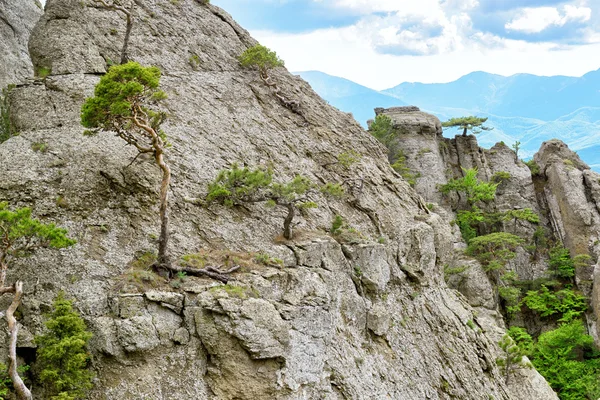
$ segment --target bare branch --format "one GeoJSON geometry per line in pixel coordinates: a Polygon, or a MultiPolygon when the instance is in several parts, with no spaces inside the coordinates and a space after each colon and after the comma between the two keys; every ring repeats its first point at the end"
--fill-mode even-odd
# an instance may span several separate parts
{"type": "Polygon", "coordinates": [[[184,272],[191,275],[198,276],[206,276],[219,281],[223,283],[228,283],[229,279],[226,275],[230,274],[240,269],[242,267],[237,265],[226,271],[222,271],[217,268],[209,266],[204,269],[200,269],[188,267],[166,266],[167,269],[174,272],[184,272]]]}

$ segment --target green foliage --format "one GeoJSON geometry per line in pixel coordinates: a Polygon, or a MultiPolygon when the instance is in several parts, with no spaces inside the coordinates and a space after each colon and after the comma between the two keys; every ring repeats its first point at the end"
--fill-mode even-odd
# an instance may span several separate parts
{"type": "Polygon", "coordinates": [[[279,268],[284,266],[284,261],[278,258],[272,257],[268,254],[264,252],[259,252],[254,256],[255,261],[266,266],[276,267],[280,267],[279,268]]]}
{"type": "Polygon", "coordinates": [[[497,366],[500,366],[505,376],[505,379],[507,383],[511,374],[518,368],[529,368],[531,365],[522,358],[526,355],[524,350],[519,346],[515,342],[507,332],[503,337],[499,343],[498,343],[503,352],[502,356],[496,359],[497,366]]]}
{"type": "Polygon", "coordinates": [[[518,153],[520,149],[521,142],[519,141],[515,141],[515,143],[511,146],[512,148],[515,152],[515,157],[518,162],[518,153]]]}
{"type": "Polygon", "coordinates": [[[471,239],[468,246],[467,251],[468,254],[474,256],[485,266],[493,262],[497,262],[502,265],[509,260],[514,258],[516,247],[520,245],[524,242],[523,239],[515,235],[504,232],[496,232],[487,235],[481,236],[471,239]]]}
{"type": "Polygon", "coordinates": [[[546,286],[542,286],[538,291],[528,291],[526,296],[524,297],[523,302],[529,309],[537,313],[542,317],[546,317],[556,315],[561,317],[559,321],[564,322],[568,322],[581,315],[586,311],[588,307],[586,297],[568,288],[557,291],[550,291],[546,286]]]}
{"type": "Polygon", "coordinates": [[[462,192],[466,194],[467,201],[471,206],[479,201],[489,202],[488,201],[494,200],[496,191],[498,184],[494,183],[483,182],[476,178],[478,172],[476,168],[466,169],[463,168],[464,177],[457,179],[452,179],[446,184],[440,186],[440,191],[446,194],[452,191],[462,192]]]}
{"type": "Polygon", "coordinates": [[[550,269],[556,277],[561,278],[573,278],[575,275],[575,267],[570,255],[569,250],[561,246],[556,246],[550,250],[550,257],[548,263],[550,269]]]}
{"type": "Polygon", "coordinates": [[[569,323],[561,325],[559,328],[542,334],[538,339],[532,358],[533,365],[539,371],[558,394],[561,400],[574,400],[597,399],[600,394],[600,361],[598,352],[594,346],[593,338],[586,334],[586,330],[581,320],[574,320],[569,323]]]}
{"type": "Polygon", "coordinates": [[[501,183],[510,179],[511,177],[510,173],[505,171],[498,171],[492,176],[491,181],[495,183],[501,183]]]}
{"type": "Polygon", "coordinates": [[[238,58],[241,66],[245,68],[250,68],[257,67],[262,74],[266,74],[267,71],[273,68],[284,66],[284,62],[279,58],[275,52],[262,45],[258,44],[243,52],[238,58]]]}
{"type": "Polygon", "coordinates": [[[535,176],[540,175],[541,171],[539,165],[532,159],[524,163],[527,165],[531,172],[532,176],[535,176]]]}
{"type": "MultiPolygon", "coordinates": [[[[8,368],[4,363],[0,363],[0,399],[9,399],[8,394],[13,390],[13,385],[9,375],[8,368]]],[[[28,379],[23,375],[31,368],[27,365],[22,365],[17,367],[17,372],[25,382],[28,379]]]]}
{"type": "Polygon", "coordinates": [[[362,157],[359,153],[353,150],[349,150],[351,151],[340,153],[337,157],[337,162],[343,167],[347,169],[349,168],[356,163],[360,162],[360,161],[362,157]]]}
{"type": "Polygon", "coordinates": [[[539,215],[535,213],[529,207],[524,209],[518,209],[506,211],[503,215],[502,219],[507,221],[510,220],[519,221],[526,221],[531,223],[538,224],[540,220],[539,215]]]}
{"type": "Polygon", "coordinates": [[[507,332],[508,334],[521,349],[523,351],[523,355],[530,357],[533,351],[534,347],[534,343],[532,338],[527,332],[525,328],[514,326],[508,329],[507,332]]]}
{"type": "Polygon", "coordinates": [[[332,225],[330,229],[330,233],[339,241],[343,243],[357,243],[364,239],[364,235],[348,224],[340,215],[336,215],[332,221],[332,225]]]}
{"type": "Polygon", "coordinates": [[[483,131],[489,131],[494,129],[483,125],[489,118],[481,118],[474,116],[467,116],[469,117],[452,118],[449,120],[442,123],[442,127],[456,127],[460,130],[463,130],[463,136],[466,136],[467,132],[469,131],[475,134],[481,133],[483,131]]]}
{"type": "Polygon", "coordinates": [[[42,247],[65,248],[73,245],[77,242],[67,237],[67,231],[52,224],[45,224],[37,220],[31,218],[31,210],[28,208],[21,208],[14,211],[9,211],[7,202],[0,202],[0,231],[3,240],[0,241],[0,253],[4,254],[8,257],[18,257],[27,255],[36,248],[42,247]]]}
{"type": "Polygon", "coordinates": [[[579,254],[573,258],[573,264],[575,269],[582,268],[590,267],[593,265],[593,261],[592,257],[587,254],[579,254]]]}
{"type": "Polygon", "coordinates": [[[373,123],[369,127],[369,133],[375,137],[379,141],[388,147],[391,140],[395,135],[393,131],[393,125],[392,121],[390,117],[384,114],[378,114],[375,118],[373,123]]]}
{"type": "Polygon", "coordinates": [[[44,79],[51,74],[52,71],[51,68],[42,66],[41,67],[37,67],[35,70],[35,76],[41,79],[44,79]]]}
{"type": "Polygon", "coordinates": [[[213,182],[209,184],[208,193],[206,200],[209,202],[221,202],[228,206],[238,205],[247,202],[252,202],[256,198],[261,198],[261,192],[270,188],[272,181],[272,172],[270,169],[265,171],[260,169],[251,170],[246,167],[240,169],[238,164],[233,164],[231,169],[221,171],[213,182]]]}
{"type": "Polygon", "coordinates": [[[474,206],[471,211],[459,211],[457,214],[456,222],[461,232],[463,238],[468,245],[473,238],[477,237],[477,231],[476,226],[485,220],[485,214],[478,208],[474,206]]]}
{"type": "Polygon", "coordinates": [[[339,215],[335,215],[333,222],[332,220],[332,225],[330,229],[330,233],[333,235],[336,235],[340,233],[345,223],[343,217],[339,215]]]}
{"type": "Polygon", "coordinates": [[[38,346],[37,353],[37,361],[40,367],[40,381],[45,385],[53,400],[60,399],[73,399],[84,398],[86,390],[91,389],[93,374],[88,370],[89,358],[86,348],[88,342],[92,335],[87,329],[85,323],[78,313],[73,310],[71,301],[65,299],[64,293],[60,292],[55,300],[50,318],[45,324],[48,330],[46,334],[36,337],[35,341],[38,346]]]}
{"type": "Polygon", "coordinates": [[[327,197],[341,197],[344,192],[342,186],[338,184],[328,183],[320,186],[312,183],[309,178],[299,175],[287,183],[279,183],[273,182],[271,169],[266,171],[259,169],[251,170],[247,168],[241,168],[235,163],[231,169],[221,171],[213,182],[208,185],[208,193],[206,199],[208,203],[215,202],[229,206],[240,205],[246,203],[255,203],[264,202],[268,206],[279,206],[288,208],[288,216],[284,222],[284,235],[287,239],[291,239],[291,224],[297,209],[316,208],[318,204],[308,198],[312,194],[320,193],[327,197]]]}
{"type": "Polygon", "coordinates": [[[374,121],[369,127],[369,131],[376,139],[387,147],[388,151],[388,158],[393,169],[398,173],[412,186],[414,186],[419,175],[412,172],[411,171],[406,164],[406,157],[402,150],[398,146],[395,142],[396,134],[393,128],[393,124],[391,118],[384,114],[380,114],[375,117],[374,121]]]}
{"type": "Polygon", "coordinates": [[[402,150],[398,150],[394,158],[395,160],[391,165],[391,167],[405,179],[409,184],[409,185],[414,186],[416,182],[416,180],[420,175],[412,172],[406,165],[406,157],[402,150]]]}
{"type": "Polygon", "coordinates": [[[155,104],[159,101],[166,98],[166,94],[158,89],[161,75],[160,69],[156,67],[144,67],[133,61],[128,63],[111,67],[96,86],[95,91],[95,96],[87,99],[82,107],[81,118],[82,125],[87,128],[99,128],[104,131],[114,131],[118,133],[129,132],[138,132],[142,137],[133,139],[137,143],[141,144],[146,136],[142,128],[136,126],[133,118],[142,119],[142,113],[146,113],[152,128],[156,130],[167,116],[163,113],[150,109],[149,105],[155,104]]]}

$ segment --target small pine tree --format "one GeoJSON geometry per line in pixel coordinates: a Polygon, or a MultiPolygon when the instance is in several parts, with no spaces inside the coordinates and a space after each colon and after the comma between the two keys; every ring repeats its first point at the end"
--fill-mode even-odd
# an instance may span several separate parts
{"type": "Polygon", "coordinates": [[[37,361],[40,367],[40,381],[45,385],[52,400],[67,400],[84,398],[85,392],[91,388],[93,375],[88,369],[89,355],[86,350],[87,344],[92,335],[87,329],[85,323],[78,313],[73,310],[72,301],[65,299],[64,292],[60,292],[55,300],[50,318],[45,324],[48,329],[46,334],[36,337],[35,341],[38,346],[37,353],[37,361]]]}
{"type": "Polygon", "coordinates": [[[318,207],[317,204],[309,199],[310,195],[320,192],[325,195],[337,197],[343,195],[343,188],[338,184],[327,183],[321,186],[316,186],[306,177],[299,175],[289,182],[284,184],[273,182],[272,171],[268,170],[241,168],[235,163],[231,169],[220,172],[215,180],[209,184],[207,202],[218,202],[228,206],[233,206],[248,203],[259,203],[264,202],[271,206],[285,207],[288,213],[284,221],[284,237],[288,240],[292,238],[292,223],[298,210],[318,207]]]}
{"type": "Polygon", "coordinates": [[[258,44],[248,49],[241,54],[238,59],[242,67],[247,68],[257,67],[263,79],[268,79],[268,71],[271,69],[284,66],[284,61],[277,56],[276,52],[272,51],[265,46],[258,44]]]}
{"type": "Polygon", "coordinates": [[[531,368],[531,364],[524,360],[525,352],[521,347],[516,344],[509,334],[505,334],[502,339],[498,344],[502,350],[502,356],[496,359],[497,365],[501,367],[505,378],[505,383],[508,384],[510,375],[520,368],[531,368]]]}
{"type": "Polygon", "coordinates": [[[161,72],[158,67],[144,67],[134,61],[125,64],[111,67],[108,73],[103,76],[95,89],[95,96],[87,99],[82,107],[81,122],[84,127],[106,132],[114,132],[129,145],[134,146],[140,154],[145,153],[152,154],[156,165],[162,170],[162,180],[160,188],[160,215],[161,225],[158,249],[158,264],[168,268],[170,264],[168,253],[168,242],[169,238],[168,223],[168,191],[171,180],[171,170],[165,159],[165,151],[169,146],[165,133],[159,128],[166,118],[166,113],[156,109],[157,102],[166,99],[166,95],[159,87],[161,72]]]}
{"type": "Polygon", "coordinates": [[[56,248],[63,248],[73,246],[76,242],[66,236],[67,231],[52,224],[44,224],[35,219],[31,218],[31,210],[27,208],[21,208],[14,211],[9,210],[7,202],[0,202],[0,296],[6,293],[13,293],[13,299],[5,314],[10,335],[8,346],[10,363],[8,371],[13,386],[19,397],[23,399],[31,399],[31,393],[24,383],[18,372],[16,349],[19,327],[14,315],[21,302],[23,294],[23,282],[17,281],[11,286],[6,286],[7,272],[13,260],[30,255],[37,249],[45,247],[56,248]]]}
{"type": "Polygon", "coordinates": [[[477,168],[463,169],[464,176],[462,178],[452,179],[446,184],[440,186],[439,188],[441,192],[446,194],[452,191],[465,194],[466,196],[467,203],[471,206],[480,201],[488,202],[494,200],[498,184],[480,181],[477,177],[478,172],[477,168]]]}
{"type": "Polygon", "coordinates": [[[467,116],[469,117],[452,118],[447,121],[442,123],[442,127],[456,127],[460,130],[464,130],[462,136],[466,137],[469,131],[475,134],[479,134],[483,131],[490,131],[495,128],[485,126],[483,125],[489,118],[481,118],[474,116],[467,116]]]}

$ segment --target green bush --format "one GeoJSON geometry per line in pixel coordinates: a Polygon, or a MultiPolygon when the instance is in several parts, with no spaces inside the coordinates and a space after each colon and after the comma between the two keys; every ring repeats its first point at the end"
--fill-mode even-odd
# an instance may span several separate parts
{"type": "Polygon", "coordinates": [[[272,207],[277,206],[287,209],[288,213],[284,221],[284,237],[288,240],[292,238],[292,223],[298,211],[317,207],[316,203],[308,198],[319,193],[327,197],[339,197],[343,195],[344,191],[340,184],[326,183],[320,186],[312,183],[309,178],[299,175],[287,183],[273,183],[272,170],[268,170],[241,168],[235,163],[231,169],[221,171],[216,178],[208,187],[207,202],[217,202],[230,207],[243,204],[262,203],[272,207]]]}
{"type": "Polygon", "coordinates": [[[549,290],[546,286],[542,286],[538,291],[528,291],[526,296],[524,297],[523,302],[529,309],[537,313],[542,317],[546,317],[555,315],[562,317],[558,321],[568,322],[584,313],[588,307],[586,297],[570,289],[563,289],[555,292],[549,290]]]}
{"type": "MultiPolygon", "coordinates": [[[[9,375],[8,368],[4,363],[0,363],[0,399],[4,399],[9,398],[8,395],[13,388],[13,385],[9,375]]],[[[29,365],[22,365],[17,367],[17,372],[22,378],[26,383],[27,379],[23,377],[25,373],[29,370],[29,365]]]]}
{"type": "Polygon", "coordinates": [[[557,329],[544,333],[539,337],[532,356],[532,362],[535,367],[557,393],[561,400],[574,400],[597,399],[600,395],[600,355],[594,345],[593,338],[586,334],[586,330],[581,320],[574,320],[567,324],[564,324],[557,329]]]}
{"type": "Polygon", "coordinates": [[[570,255],[569,250],[561,246],[556,246],[550,250],[549,266],[551,270],[556,277],[563,278],[573,278],[575,274],[575,268],[574,263],[570,255]]]}
{"type": "Polygon", "coordinates": [[[475,257],[485,266],[491,263],[496,262],[503,265],[509,260],[514,258],[516,247],[520,245],[524,242],[523,239],[515,235],[504,232],[497,232],[474,238],[468,243],[467,254],[475,257]]]}
{"type": "Polygon", "coordinates": [[[478,172],[477,168],[463,169],[464,176],[462,178],[450,180],[447,184],[441,185],[439,189],[442,193],[446,194],[452,191],[455,191],[466,194],[466,199],[470,206],[480,201],[488,202],[494,200],[496,191],[498,184],[480,181],[477,177],[478,172]]]}
{"type": "Polygon", "coordinates": [[[262,75],[266,74],[268,70],[277,67],[284,66],[284,62],[279,58],[275,52],[262,45],[258,44],[248,49],[241,54],[238,59],[242,67],[247,68],[257,67],[262,75]]]}
{"type": "Polygon", "coordinates": [[[532,338],[527,332],[525,328],[514,326],[507,330],[508,334],[523,351],[523,354],[530,357],[533,351],[534,347],[534,343],[532,338]]]}
{"type": "Polygon", "coordinates": [[[46,334],[36,337],[35,341],[38,346],[37,353],[37,359],[40,369],[39,379],[45,386],[52,400],[83,399],[86,391],[91,389],[93,374],[88,370],[89,358],[86,348],[88,342],[92,335],[87,329],[85,323],[78,313],[73,310],[71,301],[65,299],[64,293],[60,292],[55,300],[50,318],[45,324],[48,330],[46,334]]]}
{"type": "Polygon", "coordinates": [[[531,172],[532,176],[535,176],[540,175],[541,171],[539,165],[532,159],[533,160],[526,161],[525,164],[527,165],[531,172]]]}

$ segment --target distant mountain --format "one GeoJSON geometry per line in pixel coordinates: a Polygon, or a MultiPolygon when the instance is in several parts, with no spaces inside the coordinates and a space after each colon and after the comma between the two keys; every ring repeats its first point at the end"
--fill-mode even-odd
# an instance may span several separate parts
{"type": "MultiPolygon", "coordinates": [[[[408,104],[417,106],[443,120],[466,115],[476,115],[489,118],[488,125],[494,127],[493,131],[484,132],[478,136],[479,143],[486,148],[500,141],[510,145],[517,140],[521,142],[521,157],[530,157],[538,150],[542,142],[554,138],[562,139],[593,168],[600,171],[600,68],[579,78],[562,76],[544,77],[526,74],[519,74],[508,77],[481,72],[473,72],[453,82],[442,84],[403,83],[390,89],[379,92],[357,84],[349,80],[314,71],[299,73],[302,77],[310,83],[314,90],[331,104],[344,111],[352,113],[357,120],[365,126],[367,120],[373,118],[375,107],[388,107],[408,104]]],[[[452,137],[458,132],[454,130],[446,130],[444,136],[452,137]]]]}
{"type": "Polygon", "coordinates": [[[600,107],[600,68],[579,78],[560,76],[544,77],[527,74],[519,74],[508,77],[480,72],[473,72],[449,83],[439,84],[404,83],[383,91],[411,104],[419,104],[422,108],[433,109],[449,106],[468,109],[480,113],[486,113],[511,117],[526,117],[550,121],[561,117],[583,107],[600,107]]]}
{"type": "Polygon", "coordinates": [[[374,117],[373,109],[377,107],[390,107],[407,105],[405,102],[391,95],[379,92],[346,79],[333,76],[317,71],[308,71],[304,72],[295,72],[310,84],[317,93],[335,107],[343,111],[352,113],[355,119],[361,123],[366,127],[366,121],[374,117]]]}

